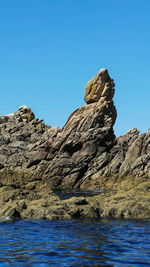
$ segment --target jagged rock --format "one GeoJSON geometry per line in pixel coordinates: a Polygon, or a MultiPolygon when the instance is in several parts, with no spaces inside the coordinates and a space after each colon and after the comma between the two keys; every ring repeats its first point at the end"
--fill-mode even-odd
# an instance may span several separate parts
{"type": "Polygon", "coordinates": [[[4,218],[8,216],[11,209],[17,210],[21,217],[26,218],[45,218],[49,219],[72,218],[98,218],[107,216],[114,217],[144,217],[148,218],[148,212],[145,208],[148,204],[148,197],[147,199],[150,177],[150,130],[146,133],[140,135],[138,130],[134,128],[129,131],[123,136],[116,138],[114,134],[113,128],[117,115],[116,109],[112,100],[114,93],[114,81],[110,77],[107,70],[103,69],[87,84],[85,98],[86,104],[74,111],[69,117],[66,123],[62,129],[56,127],[52,128],[44,124],[43,120],[36,119],[31,109],[25,106],[19,107],[18,111],[11,114],[0,117],[0,205],[1,209],[0,216],[4,218]],[[118,203],[117,206],[113,196],[104,195],[100,197],[87,199],[83,198],[74,198],[62,202],[51,190],[53,188],[70,188],[114,190],[131,190],[136,196],[136,202],[140,203],[135,214],[132,210],[132,203],[135,209],[135,197],[127,204],[125,196],[121,204],[126,207],[123,211],[118,203]],[[145,198],[145,204],[142,208],[145,212],[140,211],[138,215],[138,209],[142,205],[139,198],[136,189],[137,185],[142,187],[143,183],[147,191],[140,190],[140,194],[145,198]],[[109,209],[106,204],[108,199],[112,204],[109,209]]]}
{"type": "Polygon", "coordinates": [[[111,79],[108,73],[107,69],[101,69],[97,75],[92,79],[88,82],[85,88],[86,93],[84,98],[86,103],[91,103],[99,101],[100,99],[104,99],[108,101],[111,101],[114,95],[114,88],[115,84],[113,79],[111,79]]]}
{"type": "Polygon", "coordinates": [[[43,175],[44,178],[49,180],[54,187],[58,186],[65,187],[74,187],[86,173],[89,165],[92,160],[96,155],[98,151],[99,146],[103,146],[104,151],[110,149],[113,144],[115,137],[113,131],[113,125],[115,121],[116,117],[116,110],[112,102],[100,101],[95,103],[83,106],[74,112],[69,118],[62,130],[57,136],[52,144],[52,147],[54,155],[53,159],[49,163],[48,167],[43,175]]]}
{"type": "Polygon", "coordinates": [[[73,187],[80,183],[81,178],[88,172],[89,166],[92,160],[99,155],[100,150],[104,152],[110,150],[113,145],[115,138],[113,127],[117,115],[115,107],[110,97],[114,84],[112,79],[110,78],[107,70],[101,70],[98,74],[96,79],[93,79],[92,84],[96,88],[100,88],[94,93],[98,95],[102,87],[101,97],[94,98],[94,103],[86,104],[73,112],[68,119],[62,130],[58,128],[51,128],[45,125],[41,120],[35,119],[34,114],[29,107],[23,106],[19,107],[18,111],[7,116],[1,117],[1,133],[0,138],[1,142],[0,155],[0,172],[1,182],[5,184],[7,176],[7,185],[12,180],[21,183],[26,180],[31,181],[40,177],[40,179],[48,180],[52,187],[73,187]],[[109,92],[105,89],[109,88],[109,92]],[[108,94],[105,94],[106,90],[108,94]]]}

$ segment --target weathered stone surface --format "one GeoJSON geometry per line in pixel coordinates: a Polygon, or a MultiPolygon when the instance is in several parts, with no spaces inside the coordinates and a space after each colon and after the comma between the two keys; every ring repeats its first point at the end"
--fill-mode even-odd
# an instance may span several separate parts
{"type": "Polygon", "coordinates": [[[124,189],[120,189],[116,191],[112,191],[108,193],[102,193],[96,196],[87,197],[83,196],[79,197],[72,197],[68,199],[64,200],[60,200],[60,198],[54,194],[47,184],[39,181],[21,187],[17,190],[12,187],[0,188],[0,221],[13,221],[20,218],[27,219],[48,219],[52,220],[63,219],[88,219],[93,220],[107,217],[116,218],[136,218],[140,219],[145,218],[149,218],[150,212],[150,200],[149,195],[150,187],[150,183],[145,182],[141,184],[137,184],[135,188],[129,188],[127,184],[126,184],[124,189]]]}
{"type": "MultiPolygon", "coordinates": [[[[68,120],[62,129],[56,128],[51,128],[47,126],[40,120],[36,119],[31,109],[25,106],[21,106],[18,111],[7,116],[1,117],[1,133],[0,138],[1,142],[0,153],[0,172],[1,182],[4,184],[9,184],[10,180],[14,183],[20,183],[37,179],[48,180],[52,187],[67,187],[71,188],[80,186],[80,181],[88,171],[91,164],[95,157],[97,158],[101,152],[106,153],[106,151],[110,150],[114,143],[115,137],[113,130],[113,126],[117,116],[115,107],[111,98],[101,97],[98,101],[90,104],[86,104],[76,110],[69,116],[68,120]]],[[[95,87],[100,81],[106,88],[112,81],[107,70],[103,70],[99,72],[98,77],[95,82],[95,87]]],[[[94,85],[94,80],[91,84],[94,85]]]]}
{"type": "Polygon", "coordinates": [[[104,99],[108,101],[111,101],[114,95],[114,88],[115,84],[113,79],[111,79],[108,73],[107,69],[101,69],[97,75],[92,79],[88,82],[85,88],[86,93],[84,98],[86,103],[91,103],[99,101],[100,99],[104,99]]]}
{"type": "Polygon", "coordinates": [[[136,129],[132,129],[123,136],[118,137],[112,148],[108,151],[100,153],[100,155],[95,157],[91,163],[90,163],[88,171],[84,177],[80,181],[80,188],[89,188],[94,189],[106,187],[111,188],[115,188],[121,185],[122,181],[126,179],[129,183],[135,181],[133,180],[138,180],[139,182],[147,180],[149,183],[150,177],[150,154],[149,150],[150,142],[150,131],[144,134],[139,134],[139,131],[136,129]]]}
{"type": "Polygon", "coordinates": [[[86,173],[89,165],[93,158],[97,155],[99,146],[103,146],[104,151],[109,150],[113,144],[115,137],[112,128],[116,118],[116,111],[113,102],[101,101],[95,103],[83,106],[71,114],[67,122],[63,128],[61,132],[59,132],[52,144],[52,147],[54,156],[49,163],[48,167],[43,175],[44,178],[49,180],[49,181],[53,187],[59,186],[62,187],[74,187],[86,173]]]}
{"type": "Polygon", "coordinates": [[[116,138],[114,134],[113,128],[117,115],[116,109],[112,100],[114,92],[114,81],[110,77],[107,70],[102,69],[87,85],[85,99],[87,103],[73,112],[62,129],[56,127],[52,128],[44,124],[43,120],[36,119],[31,109],[25,106],[21,106],[18,111],[11,114],[0,117],[0,217],[4,218],[9,217],[13,219],[18,217],[27,218],[59,219],[80,218],[121,217],[132,218],[146,218],[150,217],[149,209],[150,167],[150,130],[143,134],[139,134],[138,130],[134,128],[129,131],[123,136],[116,138]],[[72,198],[68,200],[61,201],[51,190],[56,189],[70,189],[75,188],[96,190],[99,189],[115,191],[108,194],[101,194],[100,196],[88,198],[72,198]],[[121,201],[118,200],[121,193],[121,201]],[[130,197],[133,193],[134,197],[130,197]]]}

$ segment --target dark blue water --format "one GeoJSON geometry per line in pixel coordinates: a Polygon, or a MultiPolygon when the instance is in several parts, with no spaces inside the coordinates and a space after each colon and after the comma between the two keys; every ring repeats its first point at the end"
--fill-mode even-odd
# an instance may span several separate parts
{"type": "Polygon", "coordinates": [[[13,223],[0,223],[0,266],[49,266],[121,266],[150,266],[150,221],[130,220],[104,220],[97,222],[64,221],[29,221],[19,220],[13,223]]]}

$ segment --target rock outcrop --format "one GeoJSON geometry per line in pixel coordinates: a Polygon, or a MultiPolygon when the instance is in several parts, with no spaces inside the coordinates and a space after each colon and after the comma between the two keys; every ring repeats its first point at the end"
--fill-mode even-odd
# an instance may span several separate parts
{"type": "Polygon", "coordinates": [[[86,85],[85,92],[85,98],[86,104],[74,111],[69,117],[66,123],[62,129],[56,128],[52,128],[44,124],[43,120],[36,119],[31,109],[25,106],[21,106],[17,112],[0,117],[0,188],[1,194],[0,201],[1,211],[0,215],[1,217],[19,214],[24,218],[71,218],[78,217],[83,218],[87,217],[96,218],[108,216],[115,217],[123,217],[146,218],[150,217],[150,208],[148,195],[150,188],[150,130],[146,133],[140,135],[138,129],[133,129],[129,131],[123,136],[116,138],[114,134],[113,128],[117,115],[116,109],[113,102],[114,88],[114,80],[110,78],[107,70],[103,69],[86,85]],[[103,194],[83,200],[74,198],[70,200],[62,201],[52,192],[52,189],[59,189],[75,188],[82,189],[113,191],[109,194],[103,194]],[[141,198],[138,198],[140,189],[140,196],[144,198],[144,204],[141,203],[141,198]],[[138,197],[131,198],[132,193],[138,197]],[[121,207],[118,200],[121,196],[121,207]],[[129,195],[127,200],[124,194],[129,195]],[[138,207],[142,207],[139,212],[138,207]],[[109,202],[109,206],[105,205],[109,202]],[[125,211],[122,207],[126,207],[125,211]],[[136,208],[134,204],[136,201],[136,208]]]}
{"type": "Polygon", "coordinates": [[[15,188],[13,185],[0,187],[0,221],[13,221],[20,218],[27,219],[48,219],[52,220],[63,219],[83,219],[98,220],[101,218],[109,217],[112,218],[133,218],[135,219],[150,218],[150,208],[149,201],[150,203],[149,194],[150,184],[144,183],[136,186],[136,188],[128,189],[129,188],[123,189],[118,191],[104,192],[96,196],[88,196],[72,197],[68,199],[61,200],[49,187],[48,184],[44,183],[41,181],[34,181],[15,188]]]}
{"type": "Polygon", "coordinates": [[[113,127],[117,116],[114,104],[110,97],[108,98],[114,90],[110,84],[114,84],[108,74],[108,70],[102,70],[93,80],[92,85],[94,89],[94,80],[95,78],[95,88],[97,88],[95,94],[105,91],[96,103],[95,100],[95,96],[93,96],[94,103],[86,104],[73,112],[64,126],[63,129],[55,128],[51,128],[47,126],[40,120],[36,119],[30,108],[25,106],[21,106],[18,111],[8,116],[1,117],[1,133],[0,164],[1,168],[0,172],[1,182],[5,184],[7,178],[9,180],[20,183],[30,180],[31,181],[37,179],[48,180],[51,186],[52,187],[71,188],[76,187],[80,187],[80,180],[88,173],[92,163],[100,154],[108,153],[114,144],[115,138],[113,127]]]}
{"type": "Polygon", "coordinates": [[[111,79],[106,69],[101,69],[97,75],[92,79],[88,82],[85,88],[86,93],[84,98],[86,103],[88,104],[90,103],[97,102],[101,99],[108,100],[106,101],[111,101],[113,98],[115,90],[114,91],[115,84],[113,79],[111,79]]]}

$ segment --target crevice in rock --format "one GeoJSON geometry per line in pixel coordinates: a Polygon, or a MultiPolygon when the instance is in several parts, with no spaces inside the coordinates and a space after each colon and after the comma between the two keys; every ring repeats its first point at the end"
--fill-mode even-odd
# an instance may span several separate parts
{"type": "Polygon", "coordinates": [[[0,170],[4,168],[4,166],[1,162],[0,165],[0,170]]]}
{"type": "Polygon", "coordinates": [[[72,144],[73,143],[66,144],[63,148],[64,151],[69,153],[71,157],[75,152],[76,152],[82,149],[83,144],[80,142],[76,142],[78,143],[72,144]]]}
{"type": "Polygon", "coordinates": [[[86,173],[88,169],[88,165],[85,165],[84,167],[80,169],[79,173],[73,185],[73,188],[77,182],[78,183],[85,174],[86,173]]]}
{"type": "Polygon", "coordinates": [[[33,166],[38,165],[41,161],[41,159],[36,159],[38,160],[33,161],[27,165],[27,168],[29,168],[33,166]]]}

